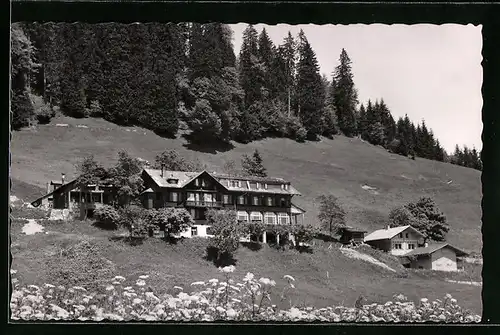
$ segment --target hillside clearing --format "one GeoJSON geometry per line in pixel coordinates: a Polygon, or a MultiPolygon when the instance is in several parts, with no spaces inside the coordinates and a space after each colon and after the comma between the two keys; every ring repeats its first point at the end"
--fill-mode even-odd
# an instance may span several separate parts
{"type": "Polygon", "coordinates": [[[338,197],[348,213],[347,223],[370,231],[383,227],[392,208],[415,200],[421,196],[431,196],[446,215],[451,227],[447,241],[469,251],[481,251],[480,215],[481,185],[479,171],[444,163],[422,159],[411,160],[388,152],[382,148],[369,145],[356,138],[337,137],[333,140],[326,139],[316,142],[299,143],[286,139],[268,139],[244,145],[236,143],[230,150],[198,147],[188,144],[184,138],[172,139],[161,138],[150,131],[135,127],[121,127],[100,119],[76,119],[60,116],[47,125],[39,125],[36,131],[24,130],[12,134],[12,193],[18,197],[29,196],[29,200],[33,200],[44,190],[46,181],[59,178],[61,172],[66,173],[68,180],[75,176],[75,163],[85,156],[91,154],[106,166],[115,164],[118,150],[124,149],[132,155],[153,162],[156,155],[167,149],[173,149],[189,159],[199,158],[206,165],[208,170],[220,170],[227,160],[240,161],[242,155],[250,153],[256,149],[260,151],[269,175],[282,177],[290,181],[304,196],[293,199],[295,203],[306,210],[306,221],[316,224],[317,208],[313,200],[321,194],[332,194],[338,197]],[[377,195],[358,186],[367,185],[376,189],[377,195]],[[443,180],[453,180],[452,184],[445,184],[443,180]],[[67,127],[56,127],[57,124],[67,124],[67,127]]]}

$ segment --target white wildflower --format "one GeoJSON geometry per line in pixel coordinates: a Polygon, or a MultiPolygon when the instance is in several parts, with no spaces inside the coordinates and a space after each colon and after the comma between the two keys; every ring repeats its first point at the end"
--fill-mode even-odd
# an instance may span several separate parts
{"type": "Polygon", "coordinates": [[[231,265],[221,268],[219,268],[219,272],[220,271],[224,273],[230,273],[234,272],[235,268],[235,266],[231,265]]]}
{"type": "Polygon", "coordinates": [[[82,291],[86,292],[87,291],[84,287],[78,286],[74,286],[73,289],[78,291],[82,291]]]}
{"type": "Polygon", "coordinates": [[[178,286],[175,286],[173,287],[174,289],[183,290],[183,288],[178,286]]]}
{"type": "Polygon", "coordinates": [[[427,298],[423,298],[419,300],[423,303],[427,303],[428,301],[428,299],[427,298]]]}
{"type": "Polygon", "coordinates": [[[237,313],[234,309],[230,308],[226,311],[226,315],[231,318],[235,317],[237,314],[237,313]]]}
{"type": "Polygon", "coordinates": [[[253,274],[249,272],[248,272],[244,278],[243,281],[250,281],[254,279],[254,274],[253,274]]]}
{"type": "Polygon", "coordinates": [[[271,284],[271,280],[267,278],[261,277],[263,278],[258,279],[260,280],[258,281],[264,285],[269,285],[271,284]]]}
{"type": "Polygon", "coordinates": [[[135,290],[130,286],[128,286],[124,288],[124,290],[131,291],[135,290]]]}
{"type": "Polygon", "coordinates": [[[28,287],[36,290],[39,291],[40,289],[38,286],[34,285],[29,285],[28,287]]]}
{"type": "Polygon", "coordinates": [[[17,273],[17,270],[11,269],[10,272],[11,276],[12,275],[17,273]]]}
{"type": "Polygon", "coordinates": [[[126,279],[125,277],[121,276],[116,276],[112,279],[114,280],[121,281],[125,281],[126,279]]]}
{"type": "Polygon", "coordinates": [[[285,274],[284,279],[287,279],[291,281],[295,281],[295,280],[292,276],[288,275],[286,275],[285,274]]]}
{"type": "Polygon", "coordinates": [[[134,298],[132,302],[133,302],[134,305],[142,303],[142,300],[138,298],[134,298]]]}
{"type": "Polygon", "coordinates": [[[115,285],[119,285],[122,283],[118,281],[113,281],[112,284],[115,285]]]}
{"type": "Polygon", "coordinates": [[[191,283],[191,286],[205,285],[205,282],[201,281],[199,281],[191,283]]]}
{"type": "Polygon", "coordinates": [[[143,280],[137,280],[136,283],[137,286],[145,286],[146,284],[147,283],[143,280]]]}
{"type": "Polygon", "coordinates": [[[209,283],[213,283],[211,284],[216,283],[218,282],[218,279],[211,279],[210,278],[209,283]]]}
{"type": "Polygon", "coordinates": [[[234,298],[230,299],[235,302],[240,303],[241,301],[241,300],[234,298]]]}
{"type": "Polygon", "coordinates": [[[110,291],[114,290],[114,286],[112,285],[107,286],[105,289],[107,290],[105,291],[110,291]]]}

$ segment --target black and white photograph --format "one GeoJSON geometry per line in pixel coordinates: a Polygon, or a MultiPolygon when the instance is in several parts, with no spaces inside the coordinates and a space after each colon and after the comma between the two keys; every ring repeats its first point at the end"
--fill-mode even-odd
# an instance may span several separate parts
{"type": "Polygon", "coordinates": [[[210,22],[156,23],[12,22],[10,30],[11,53],[10,232],[11,274],[10,318],[14,321],[252,322],[399,323],[479,323],[482,317],[482,183],[482,44],[481,25],[465,24],[257,24],[210,22]]]}

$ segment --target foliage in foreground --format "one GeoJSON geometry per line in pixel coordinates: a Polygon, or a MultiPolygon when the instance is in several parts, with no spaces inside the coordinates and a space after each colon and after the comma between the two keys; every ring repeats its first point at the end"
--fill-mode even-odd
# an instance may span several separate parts
{"type": "Polygon", "coordinates": [[[223,280],[213,279],[191,283],[192,293],[185,293],[182,287],[175,286],[176,295],[166,294],[158,296],[150,289],[146,290],[148,275],[142,275],[130,286],[125,277],[116,276],[103,285],[99,292],[90,292],[79,286],[72,287],[56,286],[47,283],[42,287],[31,285],[21,288],[14,276],[16,271],[11,269],[13,288],[10,306],[12,320],[61,320],[100,321],[104,320],[119,321],[135,320],[152,321],[214,321],[219,320],[242,321],[291,321],[356,322],[480,322],[480,317],[460,307],[455,299],[448,294],[441,300],[430,301],[424,298],[418,303],[410,302],[401,294],[393,296],[395,301],[389,301],[384,304],[375,303],[354,308],[341,306],[321,308],[306,307],[296,308],[286,293],[295,289],[295,279],[288,275],[283,276],[287,283],[279,296],[290,305],[289,309],[280,310],[271,299],[271,293],[276,290],[276,282],[267,278],[258,279],[250,272],[240,281],[230,278],[235,266],[228,266],[220,269],[224,276],[223,280]]]}

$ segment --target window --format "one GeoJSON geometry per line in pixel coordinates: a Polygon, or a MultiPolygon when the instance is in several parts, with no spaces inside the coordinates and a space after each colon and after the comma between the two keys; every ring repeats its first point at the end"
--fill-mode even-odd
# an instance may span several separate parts
{"type": "Polygon", "coordinates": [[[403,234],[401,232],[399,235],[399,238],[403,238],[403,234]]]}
{"type": "Polygon", "coordinates": [[[264,220],[262,218],[262,214],[259,212],[252,212],[250,216],[250,220],[253,221],[260,221],[264,220]]]}
{"type": "Polygon", "coordinates": [[[258,196],[254,196],[253,199],[253,205],[256,206],[260,205],[260,200],[258,196]]]}
{"type": "Polygon", "coordinates": [[[261,188],[261,185],[258,181],[256,184],[256,188],[259,189],[261,188]]]}
{"type": "Polygon", "coordinates": [[[284,225],[286,225],[290,223],[290,218],[288,214],[286,213],[279,213],[278,216],[279,224],[284,225]]]}
{"type": "Polygon", "coordinates": [[[406,233],[405,236],[408,240],[409,237],[409,233],[406,233]]]}
{"type": "Polygon", "coordinates": [[[178,192],[170,192],[169,195],[170,198],[168,199],[172,202],[177,202],[178,200],[178,192]]]}
{"type": "Polygon", "coordinates": [[[266,212],[265,217],[265,223],[268,224],[276,224],[276,214],[272,212],[266,212]]]}
{"type": "Polygon", "coordinates": [[[101,201],[101,194],[99,193],[92,193],[92,201],[95,202],[100,203],[101,201]]]}
{"type": "Polygon", "coordinates": [[[195,186],[198,186],[196,187],[200,186],[200,180],[199,179],[195,179],[195,186]]]}
{"type": "Polygon", "coordinates": [[[402,249],[402,247],[401,243],[395,243],[394,245],[394,249],[402,249]]]}
{"type": "Polygon", "coordinates": [[[204,187],[208,186],[208,185],[205,179],[202,179],[201,182],[202,187],[204,187]]]}
{"type": "Polygon", "coordinates": [[[285,198],[281,198],[280,201],[281,208],[282,207],[286,207],[286,199],[285,198]]]}
{"type": "Polygon", "coordinates": [[[206,234],[209,235],[214,235],[213,232],[213,230],[211,226],[208,226],[206,229],[206,234]]]}
{"type": "Polygon", "coordinates": [[[408,247],[408,249],[412,249],[410,250],[415,249],[415,244],[409,244],[408,247]]]}
{"type": "Polygon", "coordinates": [[[273,206],[274,204],[273,197],[268,196],[266,199],[267,206],[273,206]]]}
{"type": "Polygon", "coordinates": [[[191,236],[196,236],[198,235],[198,231],[197,227],[193,226],[191,228],[191,236]]]}
{"type": "Polygon", "coordinates": [[[248,222],[248,213],[244,211],[240,211],[237,213],[238,217],[238,221],[248,222]]]}
{"type": "Polygon", "coordinates": [[[242,194],[241,196],[238,196],[238,204],[243,205],[245,204],[245,198],[242,194]]]}
{"type": "Polygon", "coordinates": [[[223,196],[223,200],[224,204],[231,204],[232,202],[232,197],[230,195],[224,194],[223,196]]]}
{"type": "Polygon", "coordinates": [[[266,182],[264,185],[265,190],[266,189],[268,189],[268,185],[266,182]]]}
{"type": "Polygon", "coordinates": [[[241,187],[240,181],[230,180],[229,182],[229,186],[232,187],[241,187]]]}

